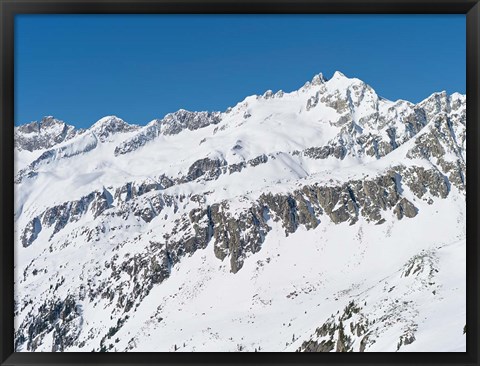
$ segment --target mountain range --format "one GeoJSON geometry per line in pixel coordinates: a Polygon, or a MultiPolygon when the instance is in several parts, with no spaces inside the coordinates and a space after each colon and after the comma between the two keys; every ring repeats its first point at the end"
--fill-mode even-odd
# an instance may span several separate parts
{"type": "Polygon", "coordinates": [[[87,129],[78,129],[51,116],[15,128],[15,351],[278,351],[305,352],[432,351],[466,351],[466,208],[465,204],[466,114],[465,94],[438,92],[417,104],[402,100],[391,101],[377,95],[370,85],[336,71],[329,80],[320,73],[295,92],[267,91],[262,95],[253,95],[222,112],[180,110],[142,126],[130,124],[115,116],[104,117],[87,129]]]}

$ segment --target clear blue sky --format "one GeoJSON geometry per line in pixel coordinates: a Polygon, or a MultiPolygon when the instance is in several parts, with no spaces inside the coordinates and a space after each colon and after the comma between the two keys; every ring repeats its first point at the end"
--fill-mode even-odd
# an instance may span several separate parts
{"type": "Polygon", "coordinates": [[[88,127],[104,115],[116,115],[131,123],[143,124],[182,108],[192,110],[224,110],[249,95],[263,93],[266,89],[290,91],[297,89],[321,71],[328,78],[338,69],[350,77],[358,77],[372,86],[378,94],[389,99],[403,99],[418,102],[436,91],[458,92],[465,93],[466,74],[465,15],[167,15],[18,15],[15,20],[15,123],[19,124],[41,119],[44,115],[52,115],[78,127],[88,127]]]}

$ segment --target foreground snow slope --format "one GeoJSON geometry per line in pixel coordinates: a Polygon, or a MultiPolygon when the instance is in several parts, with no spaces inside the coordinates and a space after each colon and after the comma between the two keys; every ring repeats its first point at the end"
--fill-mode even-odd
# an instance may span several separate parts
{"type": "Polygon", "coordinates": [[[114,116],[104,117],[87,130],[79,130],[51,117],[16,128],[15,224],[16,242],[15,348],[21,351],[465,351],[465,95],[436,93],[417,105],[404,101],[391,102],[378,96],[369,85],[336,72],[329,81],[320,74],[297,91],[251,96],[224,112],[176,112],[142,126],[131,125],[114,116]]]}

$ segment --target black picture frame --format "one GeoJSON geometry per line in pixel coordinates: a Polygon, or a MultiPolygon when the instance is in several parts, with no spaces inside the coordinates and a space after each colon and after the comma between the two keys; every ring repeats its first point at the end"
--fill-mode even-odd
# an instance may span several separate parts
{"type": "Polygon", "coordinates": [[[478,0],[402,0],[398,1],[378,0],[361,1],[349,0],[274,0],[247,1],[241,2],[233,0],[139,0],[122,0],[118,1],[102,0],[71,1],[63,0],[0,0],[1,49],[0,130],[1,145],[0,166],[0,237],[2,241],[0,247],[1,276],[0,285],[0,365],[73,365],[114,364],[123,365],[146,364],[150,365],[185,364],[331,364],[343,365],[402,364],[429,365],[433,364],[452,365],[475,365],[479,364],[478,330],[479,294],[478,290],[479,276],[478,268],[479,260],[478,181],[480,166],[479,110],[480,106],[479,62],[480,50],[480,5],[478,0]],[[467,103],[467,191],[467,353],[291,353],[286,354],[274,353],[68,353],[15,353],[13,345],[14,244],[13,240],[14,210],[14,140],[14,17],[18,14],[108,14],[119,14],[162,13],[217,14],[240,13],[287,14],[291,13],[406,14],[446,14],[453,13],[466,15],[467,103]]]}

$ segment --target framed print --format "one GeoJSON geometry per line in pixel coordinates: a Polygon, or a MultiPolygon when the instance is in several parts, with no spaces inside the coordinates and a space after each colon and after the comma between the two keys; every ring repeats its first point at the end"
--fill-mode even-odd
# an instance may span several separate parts
{"type": "Polygon", "coordinates": [[[232,1],[84,1],[1,1],[1,235],[1,364],[321,364],[478,364],[478,277],[479,61],[480,7],[477,1],[443,1],[439,3],[325,1],[236,3],[232,1]]]}

